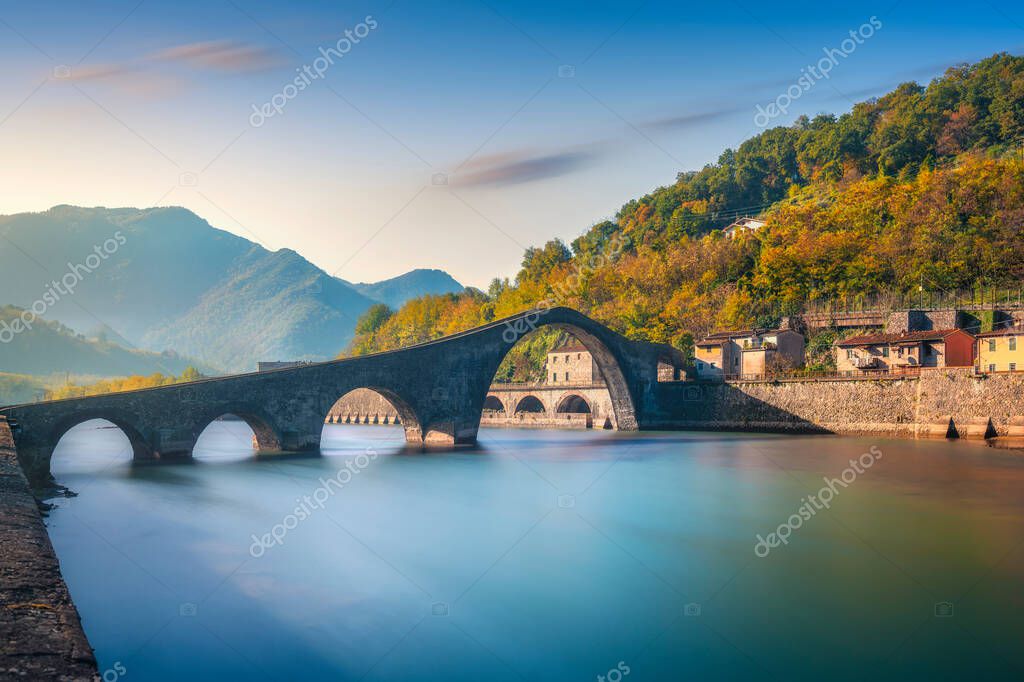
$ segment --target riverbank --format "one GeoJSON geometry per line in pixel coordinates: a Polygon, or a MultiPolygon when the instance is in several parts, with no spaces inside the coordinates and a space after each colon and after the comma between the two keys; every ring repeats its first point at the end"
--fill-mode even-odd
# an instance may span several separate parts
{"type": "Polygon", "coordinates": [[[0,418],[0,517],[3,521],[0,525],[0,678],[9,679],[77,681],[99,679],[95,658],[64,580],[35,498],[18,463],[11,433],[5,419],[0,418]]]}

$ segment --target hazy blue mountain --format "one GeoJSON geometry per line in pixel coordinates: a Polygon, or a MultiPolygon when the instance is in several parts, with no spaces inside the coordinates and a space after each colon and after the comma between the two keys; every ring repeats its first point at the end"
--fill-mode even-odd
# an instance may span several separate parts
{"type": "MultiPolygon", "coordinates": [[[[223,371],[254,370],[257,360],[328,359],[350,341],[357,318],[378,300],[398,308],[407,299],[426,294],[462,290],[460,285],[443,271],[418,270],[378,283],[352,284],[330,276],[292,250],[270,251],[246,239],[213,227],[186,208],[89,208],[61,205],[44,212],[0,216],[0,305],[11,304],[26,308],[45,302],[45,317],[104,340],[108,346],[133,346],[158,351],[169,349],[223,371]],[[63,282],[74,284],[72,294],[67,292],[63,282]]],[[[54,356],[51,367],[32,365],[43,372],[65,371],[61,360],[54,356]]],[[[36,371],[14,366],[7,371],[31,374],[36,371]]]]}
{"type": "Polygon", "coordinates": [[[144,337],[147,347],[173,348],[184,354],[197,355],[229,371],[254,370],[257,360],[314,360],[331,358],[351,339],[356,320],[374,301],[365,297],[341,281],[331,277],[293,251],[285,249],[272,253],[255,245],[247,254],[233,263],[226,277],[202,295],[197,304],[181,315],[157,326],[144,337]]]}
{"type": "Polygon", "coordinates": [[[254,245],[247,240],[211,227],[208,223],[184,208],[118,209],[57,206],[45,212],[0,216],[0,302],[27,308],[44,296],[53,285],[74,270],[81,278],[71,295],[61,295],[59,301],[48,309],[46,315],[78,330],[92,330],[105,325],[137,345],[150,327],[191,309],[203,294],[222,279],[229,264],[246,254],[254,245]],[[107,255],[90,273],[78,267],[96,263],[96,248],[107,255]]]}
{"type": "Polygon", "coordinates": [[[429,294],[436,295],[463,291],[464,287],[445,271],[436,269],[416,269],[399,276],[374,283],[363,283],[351,284],[355,289],[366,296],[396,309],[410,299],[429,294]]]}
{"type": "Polygon", "coordinates": [[[26,328],[19,325],[23,310],[12,306],[1,306],[0,314],[0,372],[39,376],[60,373],[98,377],[115,377],[133,374],[150,375],[158,372],[169,375],[179,375],[190,363],[205,373],[213,370],[208,365],[171,352],[160,353],[149,351],[127,349],[112,342],[86,338],[58,322],[41,319],[30,320],[32,327],[26,328]]]}

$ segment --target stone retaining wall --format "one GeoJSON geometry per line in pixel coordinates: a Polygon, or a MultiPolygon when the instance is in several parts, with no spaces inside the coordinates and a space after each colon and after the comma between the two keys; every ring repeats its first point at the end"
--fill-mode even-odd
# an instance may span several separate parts
{"type": "Polygon", "coordinates": [[[893,379],[707,383],[677,382],[660,386],[665,402],[678,406],[673,415],[666,415],[664,427],[765,431],[856,433],[873,433],[897,436],[945,435],[951,419],[958,435],[971,437],[1024,435],[1024,373],[975,376],[970,369],[923,369],[920,377],[893,379]]]}
{"type": "Polygon", "coordinates": [[[60,572],[59,564],[48,537],[37,503],[19,466],[7,421],[0,416],[0,679],[51,680],[99,680],[95,658],[82,628],[79,617],[60,572]]]}

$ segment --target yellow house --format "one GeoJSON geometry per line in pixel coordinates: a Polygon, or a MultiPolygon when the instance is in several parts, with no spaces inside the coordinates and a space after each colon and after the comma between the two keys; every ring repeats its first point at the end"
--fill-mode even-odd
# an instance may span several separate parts
{"type": "Polygon", "coordinates": [[[1014,327],[983,333],[977,335],[977,364],[980,371],[985,372],[1001,372],[1024,371],[1024,327],[1014,327]]]}

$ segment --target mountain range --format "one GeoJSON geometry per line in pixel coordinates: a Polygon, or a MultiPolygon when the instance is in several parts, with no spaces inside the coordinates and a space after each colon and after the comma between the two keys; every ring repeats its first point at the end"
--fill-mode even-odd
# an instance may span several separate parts
{"type": "MultiPolygon", "coordinates": [[[[290,249],[271,251],[244,238],[216,228],[186,208],[89,208],[61,205],[44,212],[0,216],[0,303],[33,309],[48,321],[56,321],[92,340],[190,357],[206,367],[228,372],[253,370],[258,360],[320,360],[332,357],[351,340],[357,319],[369,307],[380,301],[396,308],[415,296],[463,291],[463,286],[441,270],[416,270],[383,282],[353,284],[332,276],[290,249]]],[[[92,372],[62,365],[56,358],[52,371],[92,372]]],[[[113,374],[127,373],[112,367],[113,374]]],[[[7,371],[30,372],[12,367],[7,371]]]]}

